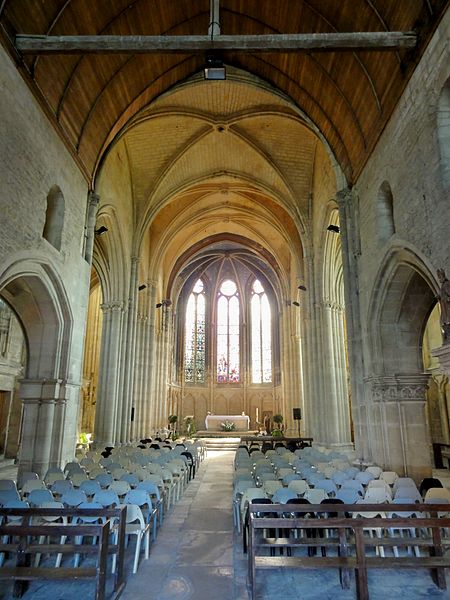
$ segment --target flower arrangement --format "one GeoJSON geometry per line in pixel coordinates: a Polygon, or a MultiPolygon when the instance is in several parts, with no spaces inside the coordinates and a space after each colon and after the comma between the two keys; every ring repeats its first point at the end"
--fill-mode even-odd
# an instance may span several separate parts
{"type": "Polygon", "coordinates": [[[236,427],[235,423],[232,422],[228,420],[225,421],[221,423],[221,427],[222,431],[235,431],[236,427]]]}
{"type": "Polygon", "coordinates": [[[191,437],[196,431],[196,429],[193,415],[188,415],[183,418],[186,435],[187,437],[191,437]]]}

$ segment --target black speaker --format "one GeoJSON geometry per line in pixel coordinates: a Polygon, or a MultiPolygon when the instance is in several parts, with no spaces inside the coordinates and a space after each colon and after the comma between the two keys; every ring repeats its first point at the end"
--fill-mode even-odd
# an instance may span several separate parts
{"type": "Polygon", "coordinates": [[[293,419],[296,420],[301,420],[301,408],[293,408],[293,419]]]}

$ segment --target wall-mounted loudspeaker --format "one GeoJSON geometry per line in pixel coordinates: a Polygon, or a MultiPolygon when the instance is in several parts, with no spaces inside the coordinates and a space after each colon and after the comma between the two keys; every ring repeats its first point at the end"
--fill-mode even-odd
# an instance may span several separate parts
{"type": "Polygon", "coordinates": [[[293,408],[293,419],[296,420],[301,420],[301,408],[293,408]]]}

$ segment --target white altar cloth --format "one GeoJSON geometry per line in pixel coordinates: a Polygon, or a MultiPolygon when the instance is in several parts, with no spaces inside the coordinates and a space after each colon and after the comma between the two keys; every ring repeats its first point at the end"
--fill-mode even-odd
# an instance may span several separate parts
{"type": "Polygon", "coordinates": [[[236,431],[242,431],[249,430],[250,420],[249,416],[245,415],[207,415],[205,420],[205,424],[206,430],[217,431],[221,431],[221,423],[228,421],[233,422],[236,427],[236,431]]]}

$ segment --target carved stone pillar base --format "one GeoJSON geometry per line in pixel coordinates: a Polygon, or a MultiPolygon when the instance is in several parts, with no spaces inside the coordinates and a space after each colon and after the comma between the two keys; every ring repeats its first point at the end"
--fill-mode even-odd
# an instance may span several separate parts
{"type": "Polygon", "coordinates": [[[371,439],[373,461],[380,466],[389,470],[394,470],[400,475],[406,475],[418,480],[426,476],[430,476],[432,467],[432,455],[425,409],[427,384],[430,376],[426,374],[400,374],[388,376],[371,378],[366,381],[371,387],[372,402],[371,407],[369,435],[371,439]]]}

